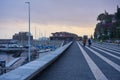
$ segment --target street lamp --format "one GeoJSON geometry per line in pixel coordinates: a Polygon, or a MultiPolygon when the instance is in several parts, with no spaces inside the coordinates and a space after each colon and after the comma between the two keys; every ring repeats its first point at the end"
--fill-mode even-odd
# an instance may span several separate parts
{"type": "Polygon", "coordinates": [[[28,4],[28,23],[29,27],[28,40],[28,48],[29,46],[28,51],[28,60],[30,63],[30,2],[26,2],[24,3],[28,4]]]}

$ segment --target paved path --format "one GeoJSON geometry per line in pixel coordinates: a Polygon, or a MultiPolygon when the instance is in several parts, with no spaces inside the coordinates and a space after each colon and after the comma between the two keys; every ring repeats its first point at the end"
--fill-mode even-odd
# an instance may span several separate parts
{"type": "Polygon", "coordinates": [[[83,46],[82,45],[80,42],[74,42],[63,54],[59,59],[46,69],[35,77],[35,80],[120,80],[120,51],[119,47],[117,48],[113,46],[112,45],[112,49],[109,45],[104,45],[104,44],[100,46],[98,43],[93,44],[91,47],[83,46]]]}

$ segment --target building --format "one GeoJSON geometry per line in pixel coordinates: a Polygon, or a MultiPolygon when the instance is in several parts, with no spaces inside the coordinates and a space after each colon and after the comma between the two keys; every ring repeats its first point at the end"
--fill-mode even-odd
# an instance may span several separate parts
{"type": "MultiPolygon", "coordinates": [[[[13,40],[26,41],[28,40],[28,32],[18,32],[20,33],[15,33],[13,36],[13,40]]],[[[33,40],[33,37],[30,33],[30,40],[33,40]]]]}
{"type": "Polygon", "coordinates": [[[79,36],[73,33],[65,32],[56,32],[51,34],[53,35],[50,37],[50,40],[76,40],[78,37],[79,36]]]}
{"type": "Polygon", "coordinates": [[[0,44],[8,44],[13,43],[12,40],[13,39],[0,39],[0,44]]]}

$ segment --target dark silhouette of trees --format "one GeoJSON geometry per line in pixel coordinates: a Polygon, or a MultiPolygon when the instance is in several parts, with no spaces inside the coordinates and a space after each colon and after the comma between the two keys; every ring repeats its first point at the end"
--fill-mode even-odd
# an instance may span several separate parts
{"type": "Polygon", "coordinates": [[[120,39],[120,9],[117,5],[117,12],[114,14],[107,14],[109,13],[105,11],[105,13],[102,13],[98,15],[97,20],[98,21],[100,22],[96,24],[96,26],[94,34],[94,38],[97,39],[105,39],[103,40],[112,39],[120,39]]]}
{"type": "Polygon", "coordinates": [[[97,20],[103,22],[105,19],[105,14],[103,13],[99,15],[98,14],[97,20]]]}

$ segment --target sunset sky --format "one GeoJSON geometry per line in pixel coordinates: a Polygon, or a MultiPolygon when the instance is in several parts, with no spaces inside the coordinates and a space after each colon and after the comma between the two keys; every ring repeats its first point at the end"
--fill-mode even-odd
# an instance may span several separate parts
{"type": "Polygon", "coordinates": [[[36,38],[44,36],[48,36],[47,37],[51,35],[51,33],[55,32],[64,31],[78,34],[79,36],[86,35],[92,35],[94,32],[95,27],[97,23],[96,19],[99,14],[104,13],[105,9],[108,13],[113,14],[116,12],[117,4],[120,8],[120,0],[0,0],[0,39],[5,39],[12,38],[12,35],[19,32],[28,31],[28,5],[24,3],[28,1],[31,2],[31,32],[35,39],[35,30],[36,32],[36,38]]]}

